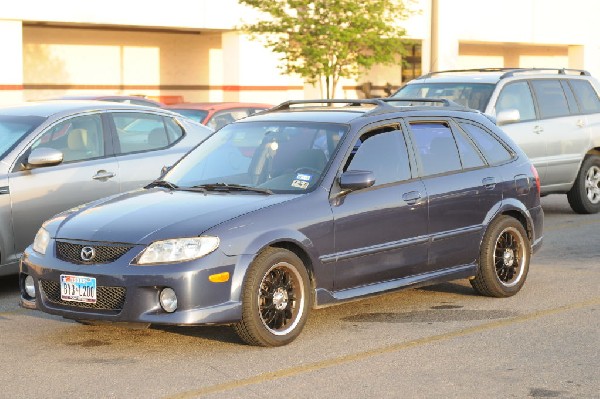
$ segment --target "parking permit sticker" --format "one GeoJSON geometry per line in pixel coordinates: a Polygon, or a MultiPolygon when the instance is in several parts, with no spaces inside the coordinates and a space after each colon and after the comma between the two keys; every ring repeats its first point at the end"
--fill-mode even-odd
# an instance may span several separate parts
{"type": "Polygon", "coordinates": [[[290,185],[293,187],[299,188],[304,190],[308,188],[309,184],[307,181],[297,180],[293,180],[292,184],[290,185]]]}
{"type": "Polygon", "coordinates": [[[312,176],[310,175],[298,173],[296,177],[297,180],[308,181],[310,181],[312,176]]]}

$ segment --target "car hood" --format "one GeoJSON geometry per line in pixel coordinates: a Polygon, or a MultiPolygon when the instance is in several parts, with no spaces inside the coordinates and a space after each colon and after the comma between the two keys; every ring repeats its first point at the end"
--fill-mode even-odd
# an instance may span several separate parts
{"type": "Polygon", "coordinates": [[[139,190],[94,202],[75,211],[68,211],[49,221],[48,229],[55,238],[77,240],[145,244],[161,239],[198,236],[213,226],[247,213],[292,199],[298,195],[270,195],[246,193],[204,193],[180,191],[171,191],[159,188],[148,190],[139,190]]]}

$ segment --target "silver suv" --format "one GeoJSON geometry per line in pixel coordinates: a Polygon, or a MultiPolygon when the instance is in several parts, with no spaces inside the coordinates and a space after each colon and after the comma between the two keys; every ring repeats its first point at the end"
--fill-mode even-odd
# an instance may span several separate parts
{"type": "Polygon", "coordinates": [[[525,151],[537,169],[540,177],[542,194],[566,193],[571,207],[575,212],[585,214],[600,212],[600,85],[587,71],[568,69],[542,69],[488,68],[484,69],[456,70],[433,72],[410,81],[391,97],[416,98],[422,97],[447,99],[496,117],[497,124],[525,151]]]}

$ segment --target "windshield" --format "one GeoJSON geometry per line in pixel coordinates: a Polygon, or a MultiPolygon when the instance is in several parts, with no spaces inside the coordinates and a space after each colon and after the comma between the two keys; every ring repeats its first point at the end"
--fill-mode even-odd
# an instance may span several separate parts
{"type": "Polygon", "coordinates": [[[28,134],[41,124],[45,119],[44,117],[32,116],[20,116],[0,115],[0,158],[3,158],[11,150],[28,134]]]}
{"type": "Polygon", "coordinates": [[[216,184],[234,185],[264,189],[274,193],[309,192],[315,187],[348,127],[344,125],[330,123],[254,122],[228,124],[209,138],[185,157],[168,172],[164,179],[174,184],[180,189],[199,187],[211,189],[216,184]]]}
{"type": "Polygon", "coordinates": [[[208,111],[189,109],[176,109],[170,108],[169,110],[180,114],[197,122],[202,123],[208,114],[208,111]]]}
{"type": "Polygon", "coordinates": [[[447,99],[455,102],[461,105],[484,112],[495,86],[493,84],[471,83],[417,83],[415,84],[409,84],[400,89],[393,97],[406,98],[434,98],[447,99]]]}

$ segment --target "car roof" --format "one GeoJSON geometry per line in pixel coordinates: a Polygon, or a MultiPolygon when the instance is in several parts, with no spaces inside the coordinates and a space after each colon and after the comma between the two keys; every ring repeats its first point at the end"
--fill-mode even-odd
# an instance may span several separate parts
{"type": "Polygon", "coordinates": [[[171,109],[185,109],[210,110],[221,110],[225,109],[246,108],[270,108],[274,105],[258,103],[234,102],[192,102],[188,103],[170,104],[164,108],[171,109]]]}
{"type": "Polygon", "coordinates": [[[158,108],[149,107],[131,104],[126,104],[115,102],[96,101],[90,100],[50,100],[48,101],[38,101],[28,102],[10,106],[5,106],[0,108],[0,115],[29,116],[36,115],[34,116],[48,117],[56,114],[74,112],[81,112],[101,110],[158,110],[158,108]]]}

